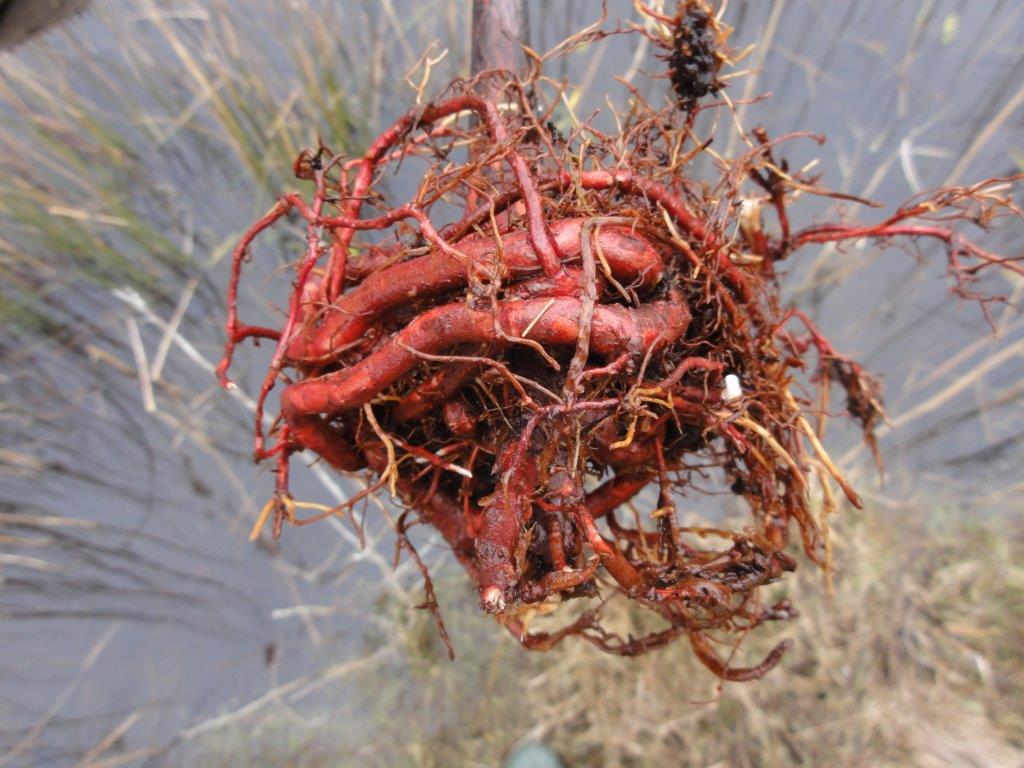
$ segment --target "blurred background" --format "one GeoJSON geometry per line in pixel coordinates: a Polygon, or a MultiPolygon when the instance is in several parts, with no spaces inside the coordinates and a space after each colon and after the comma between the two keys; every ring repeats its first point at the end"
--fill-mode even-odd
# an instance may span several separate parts
{"type": "MultiPolygon", "coordinates": [[[[292,159],[318,139],[353,154],[414,100],[427,49],[434,60],[427,95],[469,71],[470,5],[464,0],[2,0],[0,18],[0,766],[497,766],[523,744],[544,743],[568,766],[1024,766],[1024,546],[1022,460],[1024,371],[1023,283],[994,278],[1010,302],[983,313],[948,296],[939,248],[809,248],[785,266],[784,295],[808,311],[841,349],[884,377],[890,422],[880,433],[887,474],[881,478],[855,433],[833,426],[827,442],[868,502],[864,513],[847,509],[834,521],[837,565],[834,597],[808,566],[778,590],[796,600],[802,618],[754,637],[742,649],[751,658],[785,635],[797,642],[780,667],[759,683],[719,685],[679,647],[634,660],[612,659],[571,641],[547,655],[528,654],[477,612],[475,594],[440,545],[421,532],[416,545],[432,568],[458,657],[449,663],[422,601],[420,574],[406,561],[392,568],[391,506],[382,498],[365,509],[366,546],[349,523],[333,520],[250,545],[246,533],[273,486],[269,471],[250,462],[251,394],[264,369],[268,350],[247,348],[237,359],[237,393],[219,390],[211,370],[220,354],[228,255],[242,229],[290,185],[292,159]]],[[[817,158],[823,185],[895,206],[920,190],[1024,170],[1024,6],[1017,0],[773,0],[730,0],[725,11],[735,49],[753,46],[729,88],[733,99],[772,94],[739,110],[746,126],[763,123],[773,135],[803,128],[827,135],[827,145],[791,143],[783,154],[797,167],[817,158]]],[[[644,76],[665,70],[637,35],[610,37],[553,64],[549,74],[575,83],[566,100],[579,116],[623,102],[622,76],[660,103],[666,82],[644,76]]],[[[259,244],[241,298],[251,323],[280,315],[284,267],[301,252],[303,231],[284,224],[259,244]]],[[[530,1],[531,47],[541,52],[600,17],[600,5],[582,0],[530,1]]],[[[333,504],[361,483],[296,466],[294,491],[303,499],[333,504]]],[[[1006,219],[993,233],[970,232],[992,250],[1019,255],[1024,245],[1022,222],[1006,219]]],[[[845,215],[878,215],[806,200],[791,211],[796,225],[845,215]]],[[[626,0],[609,0],[607,26],[641,19],[626,0]]],[[[714,132],[717,152],[736,151],[732,121],[723,119],[714,132]]],[[[415,174],[406,168],[387,183],[397,199],[414,190],[415,174]]]]}

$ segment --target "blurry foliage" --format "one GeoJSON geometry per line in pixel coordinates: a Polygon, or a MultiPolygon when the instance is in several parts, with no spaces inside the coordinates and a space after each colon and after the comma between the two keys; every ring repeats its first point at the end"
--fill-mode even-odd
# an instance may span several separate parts
{"type": "MultiPolygon", "coordinates": [[[[978,521],[952,508],[933,508],[926,498],[898,504],[877,498],[865,514],[844,519],[836,531],[841,543],[835,597],[828,599],[814,573],[804,572],[794,583],[804,617],[789,628],[797,644],[781,668],[757,685],[719,684],[680,646],[651,656],[614,664],[589,645],[568,645],[546,654],[525,654],[507,638],[483,631],[467,600],[453,595],[445,613],[459,656],[454,664],[445,663],[442,645],[429,640],[433,622],[425,612],[405,627],[408,639],[383,667],[353,678],[344,690],[296,710],[273,712],[205,739],[200,748],[203,764],[214,766],[434,766],[495,765],[522,739],[540,739],[555,748],[570,767],[676,765],[776,767],[796,765],[889,766],[924,765],[1017,766],[1024,757],[1024,716],[1017,697],[1024,686],[1024,529],[1019,513],[978,521]]],[[[636,629],[634,612],[619,602],[608,611],[623,630],[636,629]]],[[[753,658],[770,647],[773,638],[751,638],[742,653],[753,658]]],[[[370,647],[385,639],[370,633],[370,647]]]]}

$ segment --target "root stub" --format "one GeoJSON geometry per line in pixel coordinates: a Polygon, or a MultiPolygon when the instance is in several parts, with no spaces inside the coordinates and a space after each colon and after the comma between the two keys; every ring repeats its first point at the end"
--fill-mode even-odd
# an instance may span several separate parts
{"type": "Polygon", "coordinates": [[[449,86],[447,98],[411,112],[382,133],[359,160],[347,160],[322,147],[296,161],[297,176],[313,185],[309,199],[291,192],[246,232],[233,257],[223,381],[236,345],[250,336],[277,342],[257,407],[255,456],[278,461],[276,499],[288,499],[289,457],[306,449],[340,472],[367,471],[371,489],[314,518],[297,519],[294,511],[318,505],[273,503],[265,507],[277,533],[286,522],[303,525],[362,503],[371,492],[391,492],[408,511],[400,517],[398,539],[427,579],[427,601],[447,642],[430,579],[407,534],[408,523],[419,521],[441,534],[478,590],[479,602],[526,647],[545,651],[568,637],[579,637],[612,654],[637,655],[688,638],[699,660],[723,680],[753,680],[777,665],[788,645],[782,641],[762,662],[738,668],[716,650],[717,641],[796,614],[789,606],[762,604],[761,591],[797,566],[786,550],[794,528],[809,560],[829,568],[827,542],[809,502],[812,477],[858,499],[826,452],[790,386],[808,371],[804,384],[845,389],[849,411],[874,449],[872,429],[882,415],[879,386],[856,362],[839,354],[800,311],[780,306],[774,265],[803,246],[854,239],[930,238],[947,248],[947,271],[958,293],[989,302],[973,285],[984,268],[1022,272],[1017,262],[983,251],[947,226],[957,217],[983,221],[1016,208],[996,195],[1005,179],[947,191],[910,203],[878,225],[841,223],[791,231],[787,207],[793,193],[832,195],[774,159],[781,143],[804,134],[770,139],[762,128],[751,132],[752,151],[727,161],[718,185],[699,187],[672,158],[693,158],[708,145],[693,129],[701,98],[721,87],[714,72],[730,55],[711,7],[689,0],[675,20],[653,14],[665,36],[648,33],[670,58],[677,92],[691,51],[703,80],[658,111],[637,97],[617,119],[621,133],[608,137],[585,123],[563,136],[548,119],[561,96],[546,79],[491,72],[449,86]],[[245,325],[237,317],[237,288],[242,264],[256,236],[291,214],[306,221],[307,243],[281,329],[245,325]],[[738,530],[680,524],[678,510],[706,492],[730,492],[748,505],[752,518],[738,530]],[[617,594],[646,608],[659,628],[625,639],[603,627],[600,605],[617,594]],[[377,183],[386,165],[418,158],[430,161],[414,199],[392,204],[377,183]],[[525,605],[543,602],[570,616],[560,629],[527,631],[525,605]],[[261,414],[268,394],[282,379],[281,411],[265,447],[261,414]],[[387,247],[359,242],[358,232],[385,231],[387,247]],[[778,218],[775,234],[761,221],[761,204],[778,218]]]}

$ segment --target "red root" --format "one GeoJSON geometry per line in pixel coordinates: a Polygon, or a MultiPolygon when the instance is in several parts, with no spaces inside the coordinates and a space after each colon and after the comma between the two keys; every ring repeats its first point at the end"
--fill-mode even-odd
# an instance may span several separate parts
{"type": "Polygon", "coordinates": [[[256,408],[255,456],[278,461],[273,532],[325,516],[296,520],[288,491],[289,456],[307,449],[341,473],[367,469],[375,482],[334,511],[347,509],[375,490],[390,489],[407,509],[398,522],[398,540],[425,576],[427,601],[447,642],[429,575],[406,533],[410,523],[423,522],[442,536],[479,591],[480,602],[528,648],[544,650],[574,635],[609,653],[636,656],[688,636],[696,657],[723,680],[755,680],[777,664],[788,646],[783,641],[760,664],[739,668],[717,654],[712,639],[796,616],[791,606],[761,604],[758,592],[797,565],[786,552],[793,525],[810,560],[828,567],[828,551],[807,491],[815,476],[858,499],[825,452],[790,389],[802,369],[825,391],[834,383],[847,393],[847,409],[876,450],[871,431],[882,415],[879,385],[856,362],[840,354],[799,310],[781,307],[774,263],[811,244],[867,238],[886,244],[894,238],[931,239],[947,248],[947,269],[956,293],[989,301],[976,284],[993,267],[1021,275],[1018,262],[981,249],[949,226],[957,218],[982,223],[1018,210],[999,194],[1012,179],[935,192],[906,206],[876,226],[843,222],[793,229],[787,208],[796,192],[851,199],[821,189],[774,158],[785,142],[807,136],[798,132],[772,140],[761,127],[752,131],[751,151],[733,160],[717,158],[724,172],[716,187],[689,183],[685,165],[711,142],[694,134],[700,95],[720,88],[715,69],[685,67],[684,50],[717,44],[725,61],[724,34],[707,3],[691,0],[669,24],[682,24],[681,38],[644,32],[668,53],[678,104],[656,111],[636,95],[613,137],[584,123],[564,137],[547,120],[561,97],[537,71],[524,81],[498,71],[450,86],[449,97],[401,116],[356,160],[305,151],[296,162],[296,176],[312,183],[311,199],[289,192],[245,233],[234,252],[228,296],[227,345],[218,373],[225,384],[235,345],[250,337],[277,343],[256,408]],[[237,294],[242,265],[256,237],[290,214],[306,222],[306,253],[297,264],[287,315],[278,329],[241,323],[237,294]],[[636,601],[663,627],[625,640],[601,627],[601,608],[586,608],[559,630],[528,632],[525,604],[585,601],[602,592],[636,601]],[[681,526],[675,508],[721,479],[750,508],[751,520],[739,530],[681,526]],[[390,204],[377,181],[385,165],[415,158],[433,160],[412,200],[390,204]],[[267,394],[282,379],[281,408],[265,448],[262,415],[267,394]],[[358,242],[356,233],[385,232],[390,246],[358,242]],[[776,234],[761,222],[761,203],[779,219],[776,234]],[[807,336],[790,326],[791,317],[803,322],[807,336]]]}

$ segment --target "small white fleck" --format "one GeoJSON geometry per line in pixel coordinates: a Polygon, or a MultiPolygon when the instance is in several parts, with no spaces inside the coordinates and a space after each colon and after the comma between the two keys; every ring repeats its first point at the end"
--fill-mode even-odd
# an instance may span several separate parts
{"type": "Polygon", "coordinates": [[[499,588],[493,586],[486,589],[482,596],[482,601],[484,609],[490,612],[500,612],[504,611],[506,604],[499,588]]]}
{"type": "Polygon", "coordinates": [[[740,204],[738,221],[741,229],[746,236],[761,231],[761,204],[759,200],[752,198],[743,198],[740,204]]]}
{"type": "Polygon", "coordinates": [[[725,387],[724,386],[723,400],[727,402],[740,398],[743,393],[739,377],[734,374],[727,374],[724,381],[725,387]]]}

